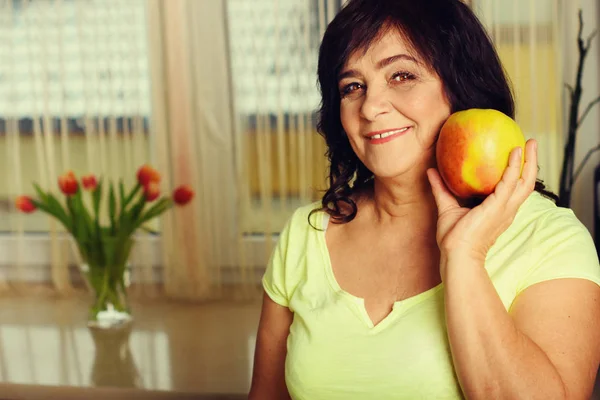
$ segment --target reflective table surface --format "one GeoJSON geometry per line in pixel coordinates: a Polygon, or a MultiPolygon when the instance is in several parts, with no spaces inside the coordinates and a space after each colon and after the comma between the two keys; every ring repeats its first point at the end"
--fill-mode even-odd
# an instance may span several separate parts
{"type": "Polygon", "coordinates": [[[84,388],[121,388],[126,391],[136,390],[219,395],[224,399],[244,398],[250,384],[256,331],[260,310],[260,302],[216,302],[200,304],[155,300],[132,300],[133,324],[109,331],[86,327],[88,299],[79,296],[64,298],[43,296],[2,296],[0,300],[0,384],[9,385],[0,390],[0,397],[5,398],[7,387],[18,388],[38,386],[54,387],[59,386],[80,390],[84,388]]]}

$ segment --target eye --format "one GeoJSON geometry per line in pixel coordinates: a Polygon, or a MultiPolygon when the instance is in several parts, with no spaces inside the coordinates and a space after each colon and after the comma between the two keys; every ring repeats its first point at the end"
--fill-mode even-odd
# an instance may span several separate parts
{"type": "Polygon", "coordinates": [[[397,82],[402,82],[411,80],[416,79],[414,75],[408,72],[397,72],[392,75],[391,80],[397,82]]]}
{"type": "Polygon", "coordinates": [[[362,85],[356,82],[354,82],[347,85],[346,85],[341,89],[340,94],[343,98],[344,97],[355,92],[363,87],[362,85]]]}

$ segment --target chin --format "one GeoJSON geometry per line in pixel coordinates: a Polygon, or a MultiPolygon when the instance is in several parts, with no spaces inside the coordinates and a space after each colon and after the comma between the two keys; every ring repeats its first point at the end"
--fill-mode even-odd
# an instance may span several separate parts
{"type": "Polygon", "coordinates": [[[405,163],[400,164],[398,162],[385,165],[379,164],[371,167],[367,166],[377,179],[388,180],[417,175],[425,174],[427,169],[427,164],[418,162],[410,163],[411,164],[405,163]]]}
{"type": "Polygon", "coordinates": [[[386,180],[393,179],[400,177],[406,174],[408,170],[407,168],[401,168],[395,167],[397,168],[378,168],[370,169],[376,179],[386,180]]]}

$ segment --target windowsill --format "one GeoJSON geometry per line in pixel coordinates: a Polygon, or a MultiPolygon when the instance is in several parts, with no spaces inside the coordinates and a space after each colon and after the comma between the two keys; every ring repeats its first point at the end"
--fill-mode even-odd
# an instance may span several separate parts
{"type": "MultiPolygon", "coordinates": [[[[51,282],[51,271],[50,267],[52,257],[50,236],[46,233],[41,232],[31,234],[27,233],[21,236],[5,233],[0,233],[0,276],[6,281],[36,282],[40,283],[51,282]]],[[[162,244],[160,235],[141,235],[136,240],[137,244],[132,251],[131,261],[132,267],[132,283],[161,283],[163,274],[162,244]],[[149,264],[140,260],[153,260],[149,264]]],[[[264,246],[265,236],[251,236],[243,238],[246,246],[246,260],[253,274],[252,279],[255,283],[259,283],[266,265],[264,246]]],[[[65,249],[66,262],[69,267],[70,280],[74,283],[82,281],[77,266],[76,248],[71,237],[64,233],[59,235],[57,246],[61,249],[65,249]]],[[[239,266],[226,266],[220,266],[220,274],[223,284],[238,283],[239,275],[239,266]]],[[[277,237],[273,235],[271,239],[273,245],[277,242],[277,237]]]]}

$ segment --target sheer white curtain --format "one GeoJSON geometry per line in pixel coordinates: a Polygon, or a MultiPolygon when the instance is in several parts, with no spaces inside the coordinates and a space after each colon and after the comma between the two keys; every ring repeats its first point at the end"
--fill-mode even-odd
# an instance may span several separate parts
{"type": "Polygon", "coordinates": [[[539,144],[540,178],[544,179],[551,189],[557,193],[561,167],[563,138],[562,105],[563,97],[562,52],[563,34],[560,11],[563,3],[559,0],[471,0],[471,4],[486,27],[495,44],[512,83],[516,98],[517,112],[516,118],[527,137],[535,138],[539,144]]]}
{"type": "Polygon", "coordinates": [[[263,0],[250,3],[240,0],[229,0],[227,3],[234,105],[236,120],[236,134],[238,146],[237,164],[243,167],[238,170],[240,205],[240,232],[248,239],[265,245],[260,257],[254,257],[260,264],[271,250],[272,234],[280,231],[285,221],[297,206],[316,200],[320,190],[324,188],[327,169],[324,142],[316,133],[316,112],[320,99],[316,84],[316,73],[319,44],[327,24],[339,9],[339,2],[320,0],[263,0]]]}
{"type": "Polygon", "coordinates": [[[317,199],[317,190],[324,187],[326,172],[323,141],[315,131],[315,112],[320,102],[316,84],[316,65],[319,42],[327,23],[339,8],[339,1],[311,0],[219,0],[212,1],[172,0],[168,2],[153,0],[148,3],[152,38],[153,125],[157,138],[156,154],[162,168],[170,169],[171,178],[188,177],[199,190],[198,207],[192,211],[182,211],[166,221],[165,231],[174,231],[173,243],[165,242],[166,288],[170,295],[191,298],[229,297],[243,298],[260,294],[259,281],[277,235],[294,208],[317,199]],[[174,243],[180,245],[177,251],[171,248],[174,243]],[[189,265],[189,270],[174,266],[189,265]]]}
{"type": "Polygon", "coordinates": [[[156,136],[155,149],[159,166],[174,183],[187,181],[198,190],[194,206],[178,211],[164,219],[163,256],[165,287],[169,296],[198,299],[203,299],[220,295],[225,274],[234,275],[240,270],[237,260],[237,242],[235,234],[235,185],[232,120],[223,4],[219,1],[204,2],[176,0],[167,2],[149,1],[149,21],[152,46],[150,50],[152,70],[153,96],[153,125],[156,136]]]}

